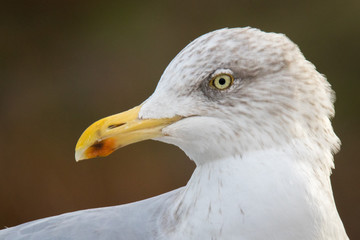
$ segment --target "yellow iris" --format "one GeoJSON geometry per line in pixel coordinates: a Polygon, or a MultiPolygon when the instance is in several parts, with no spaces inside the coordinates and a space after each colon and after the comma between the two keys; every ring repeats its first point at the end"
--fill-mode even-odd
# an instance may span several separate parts
{"type": "Polygon", "coordinates": [[[220,74],[211,79],[210,84],[211,86],[216,88],[220,90],[223,90],[228,88],[232,85],[233,81],[233,76],[228,74],[220,74]]]}

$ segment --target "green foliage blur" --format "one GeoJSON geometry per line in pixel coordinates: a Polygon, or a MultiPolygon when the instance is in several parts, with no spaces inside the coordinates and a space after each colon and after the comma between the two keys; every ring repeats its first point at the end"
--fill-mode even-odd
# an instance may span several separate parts
{"type": "Polygon", "coordinates": [[[335,156],[336,166],[332,176],[333,189],[338,209],[351,239],[360,239],[359,175],[360,83],[359,59],[360,53],[360,0],[334,1],[251,0],[149,1],[100,1],[38,0],[32,1],[20,0],[0,2],[0,161],[0,228],[13,226],[28,221],[75,210],[121,204],[150,197],[185,185],[194,168],[194,164],[176,147],[152,141],[142,142],[119,150],[107,158],[96,159],[75,163],[74,150],[77,139],[85,128],[97,119],[125,110],[141,103],[152,93],[164,69],[174,56],[193,39],[212,30],[227,27],[250,26],[269,31],[284,33],[300,46],[306,58],[315,64],[320,72],[326,75],[337,94],[336,117],[333,121],[334,127],[343,144],[341,152],[335,156]]]}

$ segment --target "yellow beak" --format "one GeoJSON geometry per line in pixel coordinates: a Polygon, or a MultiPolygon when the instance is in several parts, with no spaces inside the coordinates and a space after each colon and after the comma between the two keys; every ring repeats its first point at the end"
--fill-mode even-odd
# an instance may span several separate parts
{"type": "Polygon", "coordinates": [[[141,105],[127,111],[104,118],[94,123],[85,130],[76,144],[75,155],[76,161],[98,157],[101,157],[109,155],[117,149],[136,142],[159,137],[163,135],[161,130],[165,127],[181,119],[180,115],[172,118],[152,119],[139,119],[138,116],[141,106],[141,105]]]}

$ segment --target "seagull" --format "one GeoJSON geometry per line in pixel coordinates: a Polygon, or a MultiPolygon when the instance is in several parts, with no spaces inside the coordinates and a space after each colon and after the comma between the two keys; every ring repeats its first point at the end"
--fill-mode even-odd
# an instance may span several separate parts
{"type": "Polygon", "coordinates": [[[152,198],[124,205],[78,211],[33,221],[0,231],[0,240],[99,240],[136,240],[140,239],[149,240],[217,240],[340,240],[348,238],[335,204],[330,181],[331,172],[334,167],[333,156],[340,149],[340,142],[333,130],[330,120],[334,115],[334,93],[325,77],[317,71],[314,65],[305,59],[298,46],[282,34],[268,33],[250,27],[220,29],[201,36],[185,47],[170,63],[162,75],[154,93],[140,105],[122,113],[113,115],[97,121],[84,131],[76,146],[75,157],[77,161],[97,157],[107,156],[118,148],[143,140],[152,139],[179,146],[197,166],[186,186],[152,198]]]}

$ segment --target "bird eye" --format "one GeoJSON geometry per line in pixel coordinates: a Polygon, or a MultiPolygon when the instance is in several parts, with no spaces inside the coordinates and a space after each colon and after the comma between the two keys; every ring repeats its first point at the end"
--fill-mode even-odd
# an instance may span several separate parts
{"type": "Polygon", "coordinates": [[[233,81],[233,76],[228,74],[219,74],[210,80],[210,86],[217,88],[215,89],[223,90],[228,88],[232,85],[233,81]]]}

